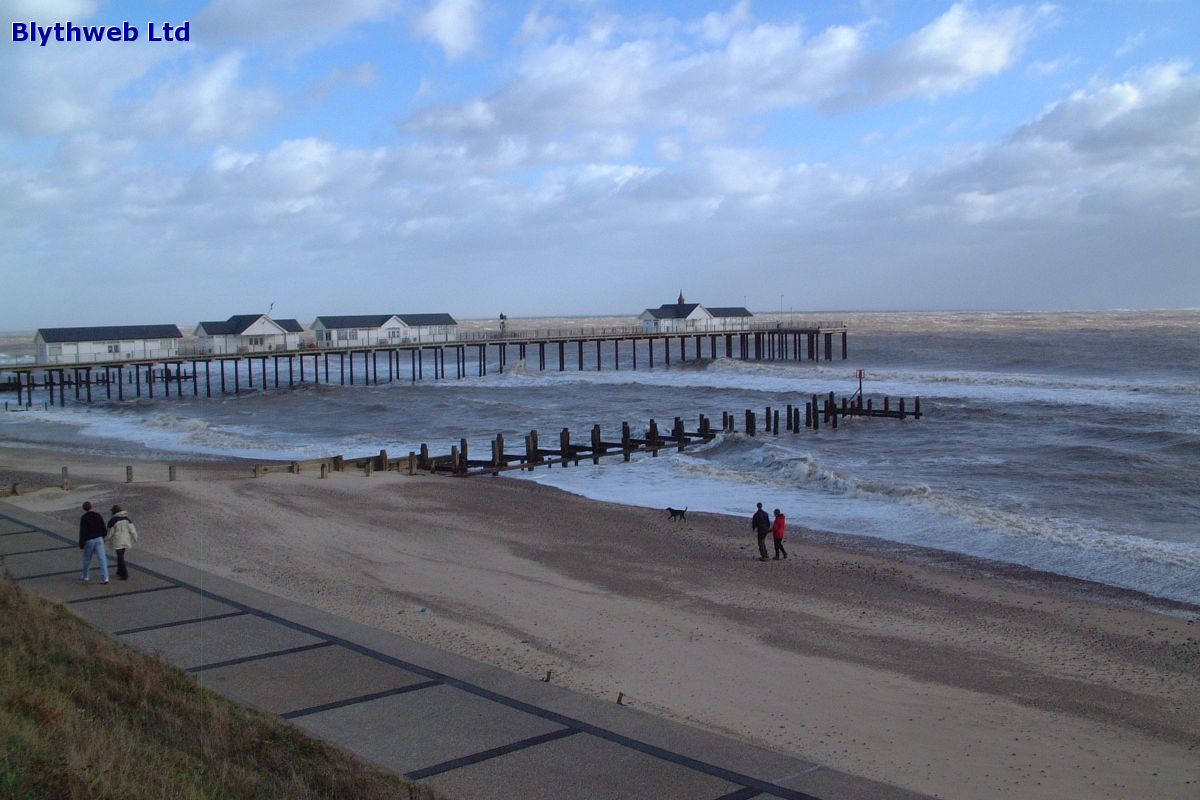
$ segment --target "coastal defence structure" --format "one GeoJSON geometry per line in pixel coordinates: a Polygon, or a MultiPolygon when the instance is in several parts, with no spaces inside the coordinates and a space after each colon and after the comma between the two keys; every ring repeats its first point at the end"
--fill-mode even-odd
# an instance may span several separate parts
{"type": "Polygon", "coordinates": [[[213,396],[250,390],[286,389],[305,382],[343,385],[391,383],[400,380],[444,379],[488,375],[489,365],[503,373],[514,355],[530,369],[569,369],[632,369],[645,368],[704,359],[724,358],[759,361],[831,361],[838,349],[842,360],[847,358],[847,328],[841,321],[782,321],[729,329],[650,331],[641,326],[581,329],[504,330],[499,333],[466,334],[447,342],[379,343],[367,346],[302,347],[293,350],[220,354],[179,352],[160,356],[63,364],[23,364],[4,368],[13,377],[7,387],[17,393],[16,408],[30,408],[40,396],[47,405],[151,397],[213,396]],[[447,367],[447,354],[454,365],[447,367]]]}

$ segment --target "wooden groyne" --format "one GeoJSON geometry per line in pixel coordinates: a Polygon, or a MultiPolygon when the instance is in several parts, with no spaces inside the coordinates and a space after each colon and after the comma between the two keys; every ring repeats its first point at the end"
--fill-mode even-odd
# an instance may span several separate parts
{"type": "Polygon", "coordinates": [[[486,376],[490,367],[504,373],[513,355],[530,370],[605,369],[640,369],[719,358],[753,361],[831,361],[838,350],[843,361],[848,355],[847,328],[840,322],[801,322],[730,330],[648,332],[638,327],[514,332],[433,343],[380,344],[367,347],[325,347],[286,351],[182,355],[166,359],[60,364],[12,365],[1,371],[12,377],[1,387],[16,394],[16,402],[5,408],[31,408],[36,401],[49,406],[92,401],[239,394],[244,390],[281,390],[305,384],[363,385],[455,377],[486,376]]]}
{"type": "Polygon", "coordinates": [[[708,416],[700,414],[695,428],[689,430],[681,417],[674,418],[668,430],[652,418],[641,434],[636,436],[628,422],[622,422],[618,437],[606,438],[599,424],[593,426],[585,439],[574,439],[568,427],[560,429],[554,446],[542,446],[554,440],[544,440],[537,430],[531,430],[515,448],[502,433],[490,440],[486,458],[474,458],[467,439],[463,438],[445,454],[432,455],[427,443],[404,456],[393,458],[383,449],[376,455],[353,457],[338,456],[294,462],[280,466],[254,466],[255,478],[272,470],[293,473],[319,471],[322,477],[349,469],[361,470],[368,476],[377,471],[395,471],[409,474],[428,473],[464,477],[555,466],[570,467],[589,461],[598,465],[601,458],[620,455],[627,463],[635,454],[647,453],[656,458],[660,451],[673,448],[680,451],[690,446],[711,442],[722,433],[738,433],[737,421],[742,420],[741,432],[748,436],[798,434],[805,430],[818,431],[822,425],[837,430],[839,417],[878,417],[902,420],[922,418],[919,396],[909,405],[904,398],[883,397],[880,407],[860,395],[839,399],[832,392],[781,408],[765,407],[761,417],[756,410],[746,408],[741,415],[723,411],[718,428],[708,416]]]}

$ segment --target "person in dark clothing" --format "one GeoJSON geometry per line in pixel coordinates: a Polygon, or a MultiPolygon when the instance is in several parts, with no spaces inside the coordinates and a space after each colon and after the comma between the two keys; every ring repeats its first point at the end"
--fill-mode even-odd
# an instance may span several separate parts
{"type": "Polygon", "coordinates": [[[777,507],[774,511],[774,521],[771,528],[775,550],[774,559],[779,560],[780,558],[787,559],[788,555],[783,545],[786,535],[786,518],[777,507]]]}
{"type": "Polygon", "coordinates": [[[763,508],[761,501],[757,505],[757,509],[751,520],[751,527],[756,533],[761,562],[768,560],[768,555],[765,543],[765,538],[771,531],[772,524],[769,515],[763,508]]]}
{"type": "Polygon", "coordinates": [[[79,534],[79,546],[83,553],[83,558],[81,579],[84,583],[89,581],[90,566],[93,555],[98,556],[103,584],[109,583],[109,576],[107,558],[104,546],[104,538],[109,531],[102,515],[93,510],[91,502],[83,502],[84,514],[80,517],[79,534]]]}

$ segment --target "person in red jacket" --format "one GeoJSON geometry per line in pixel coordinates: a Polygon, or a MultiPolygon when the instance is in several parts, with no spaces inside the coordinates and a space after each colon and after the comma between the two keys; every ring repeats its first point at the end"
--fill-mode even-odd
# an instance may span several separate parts
{"type": "Polygon", "coordinates": [[[779,560],[782,554],[782,558],[787,559],[788,556],[783,545],[786,534],[786,519],[778,507],[773,511],[774,519],[771,528],[774,544],[774,560],[779,560]]]}

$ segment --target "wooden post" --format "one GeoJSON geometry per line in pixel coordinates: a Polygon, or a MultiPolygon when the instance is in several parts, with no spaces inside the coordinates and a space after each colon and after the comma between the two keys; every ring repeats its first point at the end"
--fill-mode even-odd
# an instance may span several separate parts
{"type": "Polygon", "coordinates": [[[591,434],[592,462],[594,465],[599,464],[600,457],[601,437],[601,427],[597,424],[593,426],[591,434]]]}
{"type": "Polygon", "coordinates": [[[659,438],[656,420],[652,419],[649,422],[647,435],[648,445],[652,452],[652,456],[657,457],[658,452],[659,438]]]}
{"type": "Polygon", "coordinates": [[[69,490],[70,487],[69,482],[68,472],[68,468],[64,466],[61,471],[62,477],[61,488],[64,490],[69,490]]]}
{"type": "Polygon", "coordinates": [[[886,415],[890,409],[890,399],[887,395],[883,399],[883,410],[886,415]]]}
{"type": "Polygon", "coordinates": [[[341,472],[344,471],[344,456],[338,455],[333,457],[332,462],[332,469],[337,472],[341,472]]]}
{"type": "Polygon", "coordinates": [[[176,465],[169,465],[168,470],[168,477],[169,481],[173,482],[177,481],[177,469],[176,465]]]}
{"type": "Polygon", "coordinates": [[[538,431],[535,429],[530,431],[530,437],[529,437],[532,449],[530,462],[534,464],[540,463],[542,459],[541,458],[539,444],[539,436],[538,431]]]}
{"type": "Polygon", "coordinates": [[[873,403],[871,398],[868,398],[866,402],[866,408],[869,415],[873,410],[873,403]]]}
{"type": "Polygon", "coordinates": [[[461,469],[459,448],[456,446],[451,446],[451,470],[452,474],[459,474],[461,469]]]}
{"type": "Polygon", "coordinates": [[[905,399],[900,397],[899,404],[899,411],[900,419],[904,419],[906,415],[905,406],[905,399]]]}
{"type": "Polygon", "coordinates": [[[631,437],[629,423],[626,421],[622,421],[622,452],[624,461],[629,463],[631,456],[631,448],[632,446],[630,441],[631,437]]]}
{"type": "Polygon", "coordinates": [[[420,452],[418,465],[420,469],[430,469],[429,449],[427,444],[423,443],[419,447],[420,452]]]}
{"type": "Polygon", "coordinates": [[[770,406],[766,406],[765,411],[764,420],[766,428],[766,432],[769,433],[771,432],[772,415],[772,410],[770,406]]]}
{"type": "Polygon", "coordinates": [[[560,440],[561,462],[563,468],[569,467],[570,439],[569,429],[564,427],[560,433],[560,440]]]}
{"type": "Polygon", "coordinates": [[[805,406],[805,428],[809,429],[813,427],[813,410],[812,403],[806,401],[805,406]]]}
{"type": "Polygon", "coordinates": [[[829,403],[831,415],[831,427],[836,430],[838,426],[838,411],[836,402],[831,396],[829,403]]]}
{"type": "Polygon", "coordinates": [[[378,461],[377,465],[380,471],[387,471],[389,459],[386,449],[381,449],[378,457],[378,461]]]}
{"type": "Polygon", "coordinates": [[[408,457],[408,474],[411,476],[415,475],[417,471],[417,456],[414,451],[410,451],[408,457]]]}
{"type": "Polygon", "coordinates": [[[126,482],[131,484],[134,480],[133,471],[133,467],[131,465],[126,467],[126,482]]]}
{"type": "Polygon", "coordinates": [[[253,468],[253,477],[257,478],[261,477],[262,469],[261,465],[256,464],[253,468]]]}
{"type": "Polygon", "coordinates": [[[775,409],[773,419],[771,424],[773,434],[777,436],[779,433],[779,410],[775,409]]]}
{"type": "Polygon", "coordinates": [[[460,471],[465,473],[467,470],[467,464],[469,457],[468,444],[466,438],[461,438],[460,443],[459,450],[461,465],[460,471]]]}
{"type": "MultiPolygon", "coordinates": [[[[677,445],[677,450],[682,451],[686,444],[686,439],[684,436],[684,427],[681,417],[674,417],[672,434],[675,438],[677,445]]],[[[681,336],[681,342],[685,340],[681,336]]]]}
{"type": "Polygon", "coordinates": [[[754,415],[752,411],[746,408],[745,413],[745,431],[747,435],[754,436],[754,415]]]}
{"type": "Polygon", "coordinates": [[[914,408],[913,415],[915,419],[920,419],[921,415],[920,404],[920,397],[916,396],[914,399],[914,408]]]}
{"type": "Polygon", "coordinates": [[[785,428],[787,432],[793,432],[793,407],[790,403],[786,405],[786,426],[785,428]]]}
{"type": "Polygon", "coordinates": [[[329,474],[329,465],[323,462],[320,466],[320,479],[327,479],[329,474]]]}
{"type": "Polygon", "coordinates": [[[495,439],[495,449],[496,447],[494,462],[495,466],[502,467],[506,465],[505,452],[505,445],[504,438],[502,433],[498,433],[495,439]]]}

